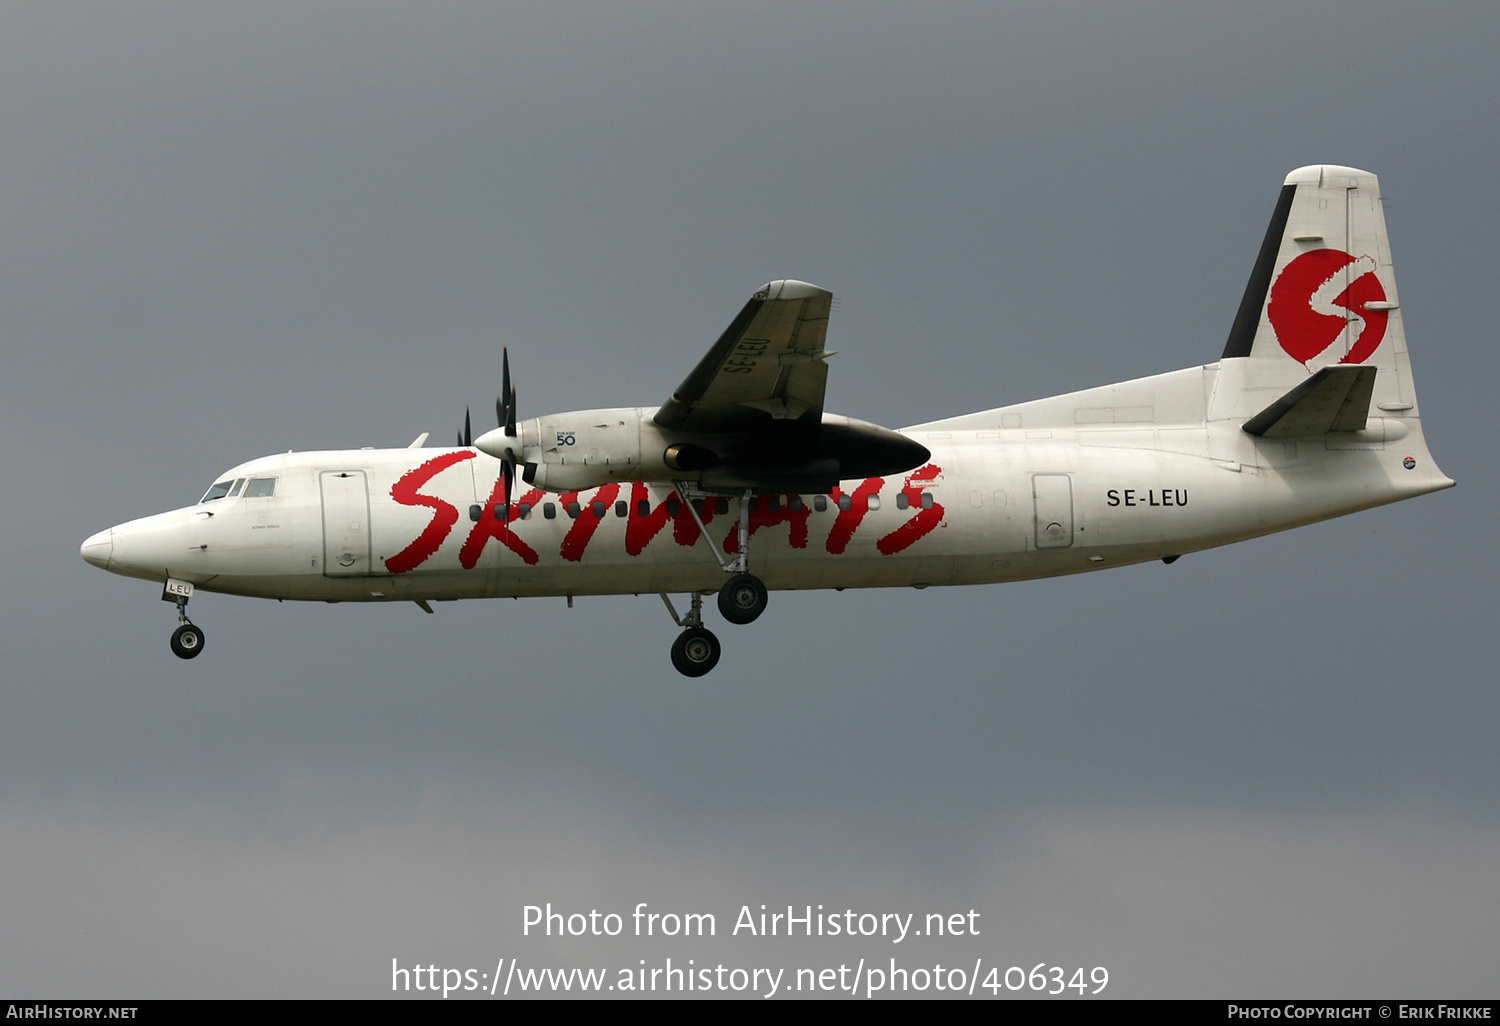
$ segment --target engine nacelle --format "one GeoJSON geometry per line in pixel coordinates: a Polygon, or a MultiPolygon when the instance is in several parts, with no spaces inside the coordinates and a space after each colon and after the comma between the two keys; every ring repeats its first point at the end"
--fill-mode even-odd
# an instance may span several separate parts
{"type": "Polygon", "coordinates": [[[827,413],[814,434],[789,425],[780,432],[753,433],[747,438],[731,433],[716,436],[688,435],[664,429],[654,421],[654,408],[618,408],[559,413],[518,423],[518,438],[505,436],[498,428],[475,440],[477,448],[500,459],[516,448],[525,483],[556,493],[586,490],[614,482],[635,481],[665,483],[680,479],[697,480],[709,490],[828,491],[841,479],[888,475],[918,466],[929,457],[925,447],[896,431],[827,413]]]}
{"type": "Polygon", "coordinates": [[[655,409],[620,408],[564,412],[517,423],[518,438],[507,437],[500,428],[486,433],[474,441],[478,449],[502,460],[507,449],[515,450],[523,468],[522,479],[535,487],[558,493],[589,489],[613,482],[634,481],[666,482],[695,475],[716,461],[716,453],[700,444],[680,441],[668,436],[652,419],[655,409]]]}
{"type": "Polygon", "coordinates": [[[566,492],[594,488],[611,482],[635,478],[640,470],[640,423],[642,411],[636,408],[620,408],[569,412],[535,418],[517,426],[522,445],[523,479],[528,483],[550,492],[566,492]]]}
{"type": "Polygon", "coordinates": [[[667,446],[663,453],[663,462],[668,469],[684,473],[696,473],[714,465],[719,460],[715,453],[701,445],[679,442],[667,446]]]}

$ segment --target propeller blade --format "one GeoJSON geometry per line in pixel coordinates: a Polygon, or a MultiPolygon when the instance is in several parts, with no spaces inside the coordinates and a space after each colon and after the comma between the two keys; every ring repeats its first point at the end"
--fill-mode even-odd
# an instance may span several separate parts
{"type": "Polygon", "coordinates": [[[510,411],[510,403],[513,397],[513,390],[511,382],[508,359],[508,346],[502,348],[502,388],[501,393],[506,405],[506,414],[500,418],[499,426],[504,427],[512,421],[513,415],[510,411]]]}
{"type": "MultiPolygon", "coordinates": [[[[502,389],[495,406],[498,425],[509,437],[516,438],[517,391],[512,382],[509,365],[508,345],[502,348],[502,389]]],[[[508,520],[512,517],[511,506],[518,461],[515,448],[507,446],[502,459],[502,470],[504,486],[504,517],[508,520]]]]}
{"type": "Polygon", "coordinates": [[[472,446],[472,437],[470,413],[470,409],[466,405],[466,411],[464,429],[461,438],[461,444],[466,447],[472,446]]]}

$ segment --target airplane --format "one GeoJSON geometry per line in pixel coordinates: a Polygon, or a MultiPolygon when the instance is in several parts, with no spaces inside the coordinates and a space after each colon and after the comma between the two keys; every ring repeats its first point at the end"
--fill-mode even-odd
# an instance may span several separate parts
{"type": "Polygon", "coordinates": [[[437,600],[658,593],[679,630],[670,651],[674,667],[691,678],[710,672],[720,659],[721,643],[704,624],[703,598],[714,594],[723,620],[746,625],[761,616],[772,590],[987,584],[1057,576],[1180,556],[1452,487],[1427,450],[1416,402],[1377,177],[1351,167],[1312,164],[1287,175],[1221,357],[1214,363],[894,430],[824,411],[831,292],[799,280],[775,280],[759,289],[662,406],[565,412],[521,421],[505,350],[496,428],[473,438],[468,413],[455,448],[425,448],[426,433],[406,448],[292,452],[252,460],[225,471],[194,505],[113,526],[82,543],[83,559],[113,573],[158,582],[179,613],[171,651],[186,660],[203,652],[205,634],[186,614],[196,590],[287,600],[414,603],[428,614],[437,600]],[[681,615],[670,598],[688,596],[681,615]]]}

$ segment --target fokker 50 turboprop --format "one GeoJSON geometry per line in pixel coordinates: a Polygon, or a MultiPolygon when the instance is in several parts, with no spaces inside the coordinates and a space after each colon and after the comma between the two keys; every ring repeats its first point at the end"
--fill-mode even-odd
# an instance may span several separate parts
{"type": "Polygon", "coordinates": [[[714,594],[724,620],[745,625],[761,615],[769,590],[982,584],[1061,575],[1181,555],[1306,524],[1452,486],[1427,452],[1413,387],[1377,178],[1353,167],[1301,167],[1287,177],[1221,359],[1216,363],[895,430],[824,412],[830,292],[798,280],[775,281],[759,289],[663,406],[568,412],[519,421],[506,357],[497,428],[473,439],[467,422],[455,448],[377,450],[296,452],[259,458],[226,471],[195,505],[119,525],[90,537],[81,548],[86,561],[115,573],[160,582],[180,613],[171,648],[184,659],[202,652],[204,634],[185,614],[194,589],[276,599],[414,602],[430,614],[432,601],[474,598],[660,593],[679,628],[671,661],[689,677],[708,673],[720,658],[720,642],[702,623],[702,598],[714,594]],[[688,609],[679,617],[670,592],[687,593],[688,609]]]}

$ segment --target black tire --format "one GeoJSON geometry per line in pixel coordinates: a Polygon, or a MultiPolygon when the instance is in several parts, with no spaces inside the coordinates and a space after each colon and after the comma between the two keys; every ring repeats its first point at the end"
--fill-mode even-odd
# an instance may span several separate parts
{"type": "Polygon", "coordinates": [[[732,576],[718,592],[719,611],[726,621],[736,624],[750,624],[764,612],[768,602],[768,592],[761,580],[752,574],[745,573],[732,576]]]}
{"type": "Polygon", "coordinates": [[[682,674],[689,677],[700,677],[711,671],[720,659],[721,647],[717,638],[711,631],[701,627],[684,629],[672,643],[671,657],[674,667],[682,674]]]}
{"type": "Polygon", "coordinates": [[[202,651],[204,643],[204,634],[200,627],[192,624],[183,624],[176,629],[171,637],[170,644],[173,654],[182,659],[193,659],[202,651]]]}

